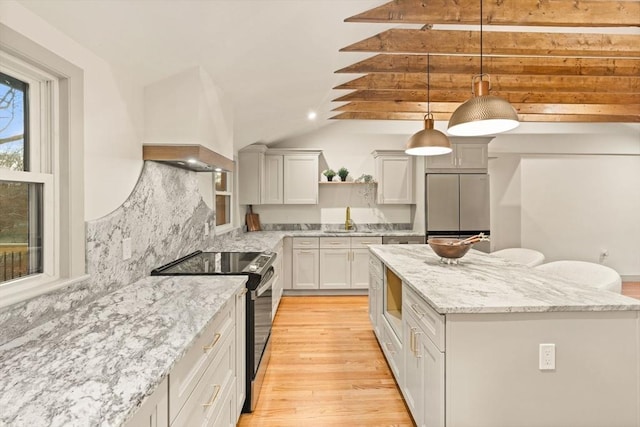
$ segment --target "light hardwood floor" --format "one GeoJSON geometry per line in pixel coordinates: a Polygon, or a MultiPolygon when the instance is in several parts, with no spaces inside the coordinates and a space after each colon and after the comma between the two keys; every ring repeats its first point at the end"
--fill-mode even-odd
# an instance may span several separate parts
{"type": "Polygon", "coordinates": [[[284,297],[274,322],[272,333],[272,354],[259,402],[253,414],[243,414],[238,425],[242,427],[255,426],[301,427],[330,426],[410,426],[414,425],[377,343],[368,318],[367,296],[319,297],[284,297]]]}
{"type": "Polygon", "coordinates": [[[626,282],[622,284],[622,294],[631,297],[635,298],[640,299],[640,282],[626,282]]]}

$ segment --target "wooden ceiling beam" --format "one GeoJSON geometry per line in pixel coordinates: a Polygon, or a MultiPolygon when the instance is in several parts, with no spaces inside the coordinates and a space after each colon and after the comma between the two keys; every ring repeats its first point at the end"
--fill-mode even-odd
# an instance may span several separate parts
{"type": "MultiPolygon", "coordinates": [[[[640,35],[618,34],[548,33],[526,32],[499,32],[483,31],[483,52],[487,55],[553,56],[572,57],[640,58],[640,35]]],[[[480,53],[480,33],[476,31],[391,29],[341,49],[342,52],[378,52],[401,53],[476,54],[480,53]]]]}
{"type": "MultiPolygon", "coordinates": [[[[486,2],[483,6],[483,23],[497,25],[594,27],[640,26],[640,1],[612,1],[590,0],[573,1],[559,0],[507,0],[486,2]]],[[[345,22],[439,24],[478,24],[480,16],[479,0],[395,0],[360,14],[347,18],[345,22]]]]}
{"type": "MultiPolygon", "coordinates": [[[[618,76],[640,76],[640,59],[581,58],[535,57],[498,57],[484,56],[483,60],[485,69],[494,74],[559,75],[618,76]]],[[[374,56],[336,71],[336,73],[356,73],[360,74],[377,73],[425,73],[427,66],[427,55],[378,54],[374,56]]],[[[430,55],[430,68],[432,73],[455,73],[471,75],[478,72],[480,63],[479,56],[430,55]]]]}
{"type": "MultiPolygon", "coordinates": [[[[640,92],[640,77],[604,77],[582,76],[538,76],[516,75],[500,75],[492,74],[490,78],[491,82],[491,90],[508,91],[548,91],[571,92],[621,92],[636,93],[640,92]]],[[[386,90],[427,90],[427,73],[378,73],[367,75],[350,81],[333,88],[346,90],[361,89],[386,90]]],[[[461,74],[438,74],[430,74],[431,89],[471,91],[471,75],[461,74]]]]}
{"type": "MultiPolygon", "coordinates": [[[[640,116],[599,115],[585,114],[559,114],[555,115],[549,114],[519,114],[519,120],[523,122],[559,122],[604,123],[608,122],[617,123],[635,123],[640,122],[640,116]]],[[[422,121],[424,113],[409,113],[405,112],[401,113],[391,112],[344,112],[330,118],[341,120],[403,120],[422,121]]],[[[448,120],[450,116],[449,112],[434,114],[434,120],[448,120]]]]}
{"type": "MultiPolygon", "coordinates": [[[[514,103],[513,106],[519,114],[596,114],[630,116],[636,115],[640,116],[640,104],[621,105],[603,104],[552,104],[514,103]]],[[[337,107],[332,111],[373,112],[409,112],[426,114],[427,110],[426,102],[374,102],[353,102],[337,107]]],[[[457,102],[431,102],[429,107],[432,113],[452,113],[461,104],[457,102]]]]}
{"type": "MultiPolygon", "coordinates": [[[[640,93],[606,93],[584,92],[554,92],[548,91],[514,92],[492,91],[492,95],[503,97],[511,103],[560,104],[640,104],[640,93]]],[[[403,102],[425,102],[427,98],[427,90],[404,90],[400,91],[386,90],[358,90],[342,96],[333,100],[335,102],[378,101],[403,102]]],[[[431,102],[463,102],[471,97],[470,91],[439,90],[430,90],[431,102]]]]}

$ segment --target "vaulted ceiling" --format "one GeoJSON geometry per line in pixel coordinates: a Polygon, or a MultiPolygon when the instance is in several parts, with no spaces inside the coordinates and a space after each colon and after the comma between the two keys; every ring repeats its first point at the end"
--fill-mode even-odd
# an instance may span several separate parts
{"type": "Polygon", "coordinates": [[[472,76],[481,72],[490,74],[491,94],[505,98],[515,107],[522,122],[640,122],[640,1],[570,0],[485,0],[482,6],[482,34],[480,30],[480,0],[395,0],[345,19],[351,23],[384,23],[405,24],[411,28],[393,28],[344,47],[341,52],[366,52],[374,55],[336,71],[341,74],[365,74],[334,88],[349,91],[333,101],[344,103],[334,109],[339,119],[421,120],[427,110],[427,57],[429,57],[430,109],[436,120],[447,120],[456,107],[471,97],[472,76]]]}

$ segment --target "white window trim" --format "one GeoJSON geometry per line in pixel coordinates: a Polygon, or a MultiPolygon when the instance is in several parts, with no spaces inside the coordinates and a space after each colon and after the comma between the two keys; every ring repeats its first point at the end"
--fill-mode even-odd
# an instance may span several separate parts
{"type": "Polygon", "coordinates": [[[44,224],[43,246],[52,245],[43,258],[43,274],[33,275],[3,283],[0,287],[0,307],[4,307],[88,278],[85,272],[85,252],[83,140],[84,129],[83,118],[83,73],[81,69],[6,26],[0,23],[0,49],[3,65],[9,64],[9,74],[34,72],[33,78],[40,81],[42,76],[51,76],[43,80],[58,81],[51,87],[49,100],[42,96],[37,104],[48,103],[51,111],[59,111],[53,117],[39,117],[38,122],[47,121],[52,125],[48,129],[52,140],[38,156],[44,161],[37,164],[31,163],[31,172],[1,171],[0,180],[39,182],[44,184],[44,206],[54,205],[54,215],[44,216],[45,221],[53,221],[44,224]],[[7,62],[7,54],[16,60],[7,62]]]}

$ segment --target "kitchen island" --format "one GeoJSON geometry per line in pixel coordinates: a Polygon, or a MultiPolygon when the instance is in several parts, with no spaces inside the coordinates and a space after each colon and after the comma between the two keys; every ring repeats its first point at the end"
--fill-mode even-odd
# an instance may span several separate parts
{"type": "Polygon", "coordinates": [[[378,339],[417,424],[428,426],[537,426],[640,426],[640,301],[609,292],[576,285],[558,277],[472,250],[457,265],[443,264],[427,245],[371,245],[370,316],[378,339]]]}

